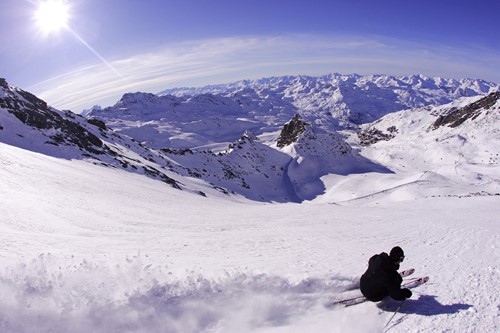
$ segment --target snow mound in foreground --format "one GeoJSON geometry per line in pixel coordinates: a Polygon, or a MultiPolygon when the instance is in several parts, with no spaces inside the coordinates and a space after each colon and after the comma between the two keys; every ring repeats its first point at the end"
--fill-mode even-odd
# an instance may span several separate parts
{"type": "Polygon", "coordinates": [[[182,278],[169,271],[167,266],[155,267],[139,258],[129,258],[112,266],[84,260],[67,260],[63,265],[54,257],[50,255],[41,255],[30,263],[6,268],[0,280],[0,327],[3,332],[196,332],[300,332],[301,328],[317,325],[318,330],[328,328],[335,332],[373,332],[373,328],[381,325],[379,317],[374,313],[357,326],[353,327],[354,315],[324,308],[325,302],[342,292],[351,290],[356,287],[352,279],[342,277],[312,278],[293,283],[285,278],[266,274],[230,273],[218,278],[208,278],[196,272],[186,272],[182,278]]]}

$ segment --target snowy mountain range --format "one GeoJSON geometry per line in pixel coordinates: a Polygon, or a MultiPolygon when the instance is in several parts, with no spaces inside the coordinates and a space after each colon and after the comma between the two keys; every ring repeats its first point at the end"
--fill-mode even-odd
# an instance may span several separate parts
{"type": "MultiPolygon", "coordinates": [[[[296,91],[276,83],[273,89],[237,84],[209,87],[175,95],[127,94],[114,107],[90,111],[83,115],[57,110],[30,93],[0,80],[0,331],[29,333],[146,332],[192,333],[209,332],[387,332],[497,332],[498,325],[500,241],[498,224],[500,187],[500,94],[496,85],[474,80],[427,79],[433,82],[455,82],[453,89],[407,87],[408,94],[420,97],[422,106],[403,106],[392,88],[370,87],[381,103],[345,103],[344,96],[359,94],[343,87],[339,106],[328,93],[315,92],[316,106],[304,102],[314,95],[299,92],[309,81],[308,77],[260,80],[264,82],[297,82],[296,91]],[[428,275],[431,279],[402,304],[388,299],[373,305],[370,301],[351,308],[324,306],[336,301],[359,296],[359,278],[372,254],[390,250],[395,244],[403,247],[406,257],[400,269],[416,268],[415,277],[428,275]],[[372,108],[365,121],[361,105],[372,108]],[[334,118],[335,110],[345,110],[344,117],[334,118]]],[[[345,80],[403,82],[403,78],[352,76],[345,80]]]]}
{"type": "Polygon", "coordinates": [[[206,94],[225,96],[265,113],[280,107],[294,110],[306,119],[319,119],[326,124],[330,125],[336,121],[345,126],[370,122],[378,119],[386,114],[405,109],[445,104],[462,97],[481,95],[498,88],[497,84],[481,80],[465,79],[459,80],[427,77],[419,75],[401,77],[382,75],[361,76],[357,75],[331,74],[319,77],[301,76],[277,77],[251,81],[247,80],[225,85],[219,85],[188,89],[184,88],[165,90],[158,95],[191,96],[206,94]],[[335,118],[334,122],[328,118],[335,118]],[[257,100],[259,107],[255,106],[257,100]]]}
{"type": "Polygon", "coordinates": [[[342,183],[359,181],[359,177],[374,179],[361,194],[401,189],[402,184],[420,184],[424,177],[430,188],[440,182],[450,183],[450,195],[468,194],[471,184],[481,193],[494,194],[498,185],[498,156],[499,100],[498,85],[479,80],[455,80],[417,76],[405,77],[345,75],[333,74],[320,77],[281,77],[198,88],[168,90],[157,95],[146,93],[128,93],[113,106],[104,109],[97,107],[80,115],[53,109],[33,95],[2,81],[0,100],[0,140],[5,143],[57,157],[85,159],[94,163],[121,169],[159,179],[177,188],[204,195],[209,191],[241,195],[252,200],[274,202],[301,202],[305,200],[320,200],[322,194],[332,191],[339,193],[333,197],[341,201],[348,199],[339,187],[342,183]],[[394,177],[394,187],[379,189],[374,185],[379,177],[394,177]]]}

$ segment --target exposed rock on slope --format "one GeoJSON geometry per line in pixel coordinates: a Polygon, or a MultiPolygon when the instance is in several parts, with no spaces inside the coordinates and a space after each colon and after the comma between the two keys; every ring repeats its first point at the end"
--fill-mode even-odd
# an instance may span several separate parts
{"type": "MultiPolygon", "coordinates": [[[[390,173],[391,171],[383,166],[372,162],[358,154],[352,148],[345,140],[344,136],[337,133],[328,132],[313,124],[301,127],[300,133],[295,140],[281,149],[282,151],[294,157],[286,167],[286,171],[297,196],[304,200],[311,200],[324,193],[326,189],[321,177],[329,174],[333,174],[346,176],[351,174],[375,172],[376,173],[390,173]]],[[[295,123],[300,124],[300,120],[295,119],[295,123]]]]}
{"type": "Polygon", "coordinates": [[[457,127],[469,119],[473,120],[478,117],[480,113],[490,109],[500,100],[500,92],[494,92],[483,98],[464,107],[457,109],[452,109],[448,114],[441,116],[433,123],[432,127],[435,129],[441,126],[457,127]]]}
{"type": "Polygon", "coordinates": [[[47,103],[28,92],[14,88],[10,89],[6,81],[2,79],[3,96],[0,99],[0,108],[15,116],[20,121],[27,126],[37,129],[44,133],[46,139],[45,143],[56,146],[63,145],[69,146],[75,145],[83,151],[98,155],[105,153],[106,147],[100,139],[83,126],[74,121],[75,115],[70,112],[66,112],[62,114],[55,110],[50,108],[47,103]]]}
{"type": "Polygon", "coordinates": [[[274,202],[280,202],[301,201],[287,184],[287,175],[283,167],[291,160],[289,156],[260,142],[253,134],[247,131],[236,141],[230,144],[226,150],[219,153],[203,150],[184,150],[162,149],[162,151],[168,159],[175,162],[170,165],[170,169],[182,175],[203,179],[224,193],[238,193],[252,200],[274,202]]]}
{"type": "Polygon", "coordinates": [[[277,147],[282,148],[287,145],[296,142],[299,136],[305,132],[306,128],[309,124],[301,120],[299,115],[295,115],[293,119],[289,122],[285,124],[278,139],[277,143],[277,147]]]}
{"type": "Polygon", "coordinates": [[[500,101],[496,92],[486,97],[463,98],[442,106],[400,111],[385,116],[376,122],[364,126],[363,132],[380,133],[393,136],[390,140],[374,140],[372,144],[363,147],[362,154],[371,160],[390,167],[398,175],[400,180],[390,191],[385,189],[377,192],[397,196],[408,197],[414,188],[426,188],[424,193],[418,189],[419,195],[435,196],[440,189],[446,188],[449,195],[462,197],[478,193],[482,195],[495,195],[500,187],[499,167],[500,159],[500,101]],[[387,129],[394,129],[390,133],[387,129]]]}
{"type": "Polygon", "coordinates": [[[167,174],[167,170],[162,170],[162,166],[165,162],[162,156],[128,137],[118,135],[106,127],[104,123],[96,119],[86,119],[69,111],[60,111],[49,107],[47,103],[28,92],[9,85],[5,80],[1,78],[0,83],[0,142],[56,157],[70,159],[87,159],[93,163],[105,166],[119,168],[158,179],[176,188],[182,188],[179,183],[167,174]]]}
{"type": "Polygon", "coordinates": [[[383,140],[387,141],[395,137],[395,135],[398,131],[395,125],[387,128],[385,132],[373,127],[368,127],[357,132],[359,140],[359,144],[362,146],[367,146],[383,140]]]}

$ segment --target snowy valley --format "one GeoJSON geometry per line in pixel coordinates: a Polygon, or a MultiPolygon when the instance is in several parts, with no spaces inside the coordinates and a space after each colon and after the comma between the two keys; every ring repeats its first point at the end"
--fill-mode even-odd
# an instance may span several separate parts
{"type": "Polygon", "coordinates": [[[95,107],[80,115],[55,109],[28,92],[0,80],[0,228],[2,264],[0,268],[0,332],[496,332],[500,315],[499,219],[500,207],[500,86],[481,80],[331,74],[320,77],[281,77],[196,88],[169,89],[158,94],[128,93],[112,107],[95,107]],[[330,301],[355,295],[370,255],[401,245],[408,255],[403,268],[415,267],[417,276],[430,275],[430,282],[416,290],[389,327],[383,327],[399,305],[390,302],[368,303],[350,308],[324,307],[330,301]]]}

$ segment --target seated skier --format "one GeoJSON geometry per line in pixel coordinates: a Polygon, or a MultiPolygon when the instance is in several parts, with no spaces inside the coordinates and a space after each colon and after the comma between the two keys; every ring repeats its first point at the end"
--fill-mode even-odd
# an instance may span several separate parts
{"type": "Polygon", "coordinates": [[[402,278],[398,272],[399,266],[404,259],[404,252],[398,245],[391,250],[389,255],[385,252],[372,256],[369,260],[369,265],[367,270],[362,276],[360,282],[360,289],[363,295],[370,301],[377,302],[388,296],[396,300],[403,300],[412,296],[412,292],[408,289],[401,289],[402,278]]]}

